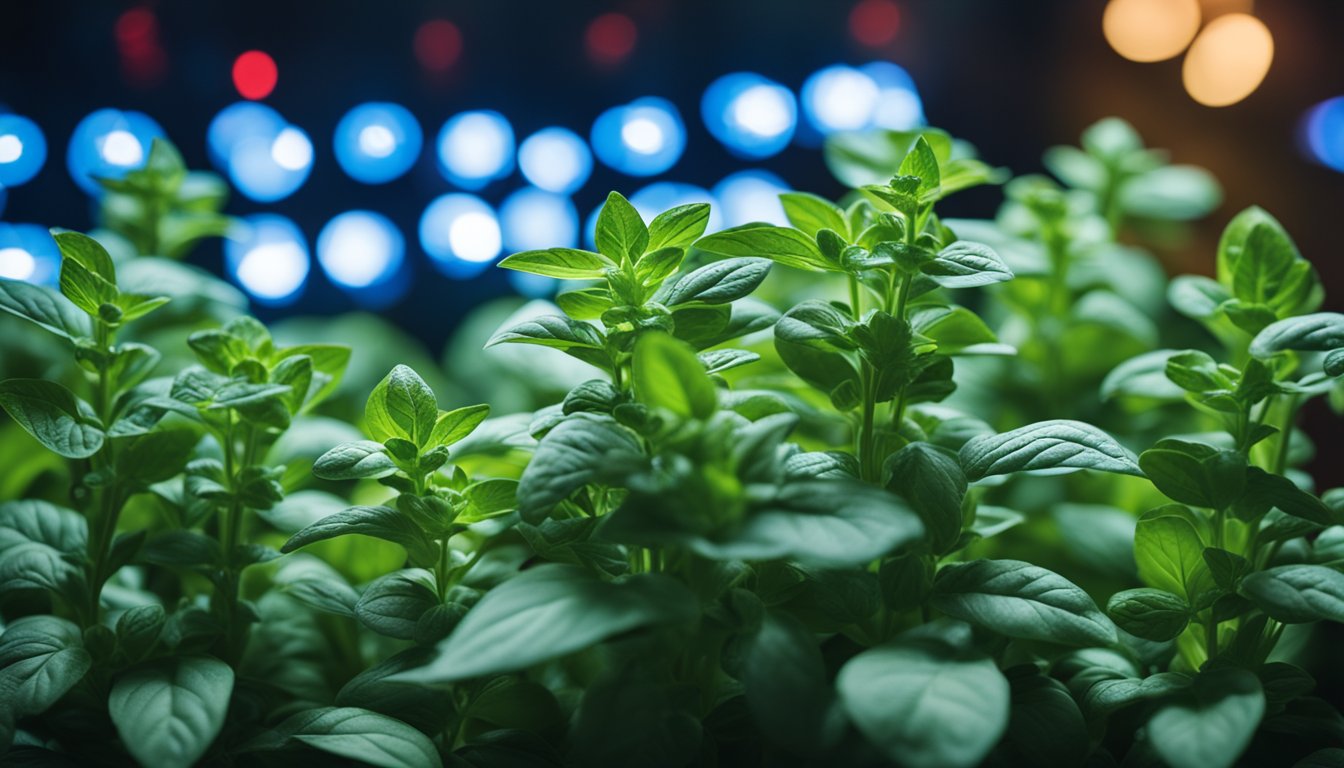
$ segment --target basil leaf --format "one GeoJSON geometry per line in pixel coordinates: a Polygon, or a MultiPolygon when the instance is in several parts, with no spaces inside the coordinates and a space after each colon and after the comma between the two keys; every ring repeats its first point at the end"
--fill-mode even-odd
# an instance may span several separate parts
{"type": "Polygon", "coordinates": [[[613,269],[617,266],[612,260],[601,254],[569,248],[551,248],[512,254],[499,262],[498,266],[507,269],[561,279],[602,279],[608,269],[613,269]]]}
{"type": "Polygon", "coordinates": [[[287,553],[316,542],[347,535],[360,534],[393,542],[403,546],[412,561],[418,564],[431,564],[438,561],[439,550],[419,526],[395,509],[384,506],[356,506],[327,516],[295,533],[282,547],[280,551],[287,553]]]}
{"type": "Polygon", "coordinates": [[[1250,353],[1259,358],[1267,358],[1278,352],[1289,350],[1327,352],[1344,346],[1344,314],[1332,312],[1322,312],[1289,318],[1272,323],[1257,333],[1250,345],[1250,353]]]}
{"type": "Polygon", "coordinates": [[[1191,608],[1184,598],[1172,593],[1157,589],[1141,588],[1125,590],[1117,593],[1110,598],[1107,605],[1107,612],[1113,621],[1124,631],[1141,638],[1158,642],[1172,640],[1185,629],[1191,616],[1191,608]]]}
{"type": "Polygon", "coordinates": [[[1141,475],[1141,471],[1133,454],[1096,427],[1078,421],[1050,420],[1022,427],[1002,434],[976,437],[967,442],[960,451],[960,460],[969,480],[976,481],[989,476],[1044,469],[1092,469],[1122,474],[1141,475]]]}
{"type": "Polygon", "coordinates": [[[0,309],[30,321],[46,330],[72,341],[88,338],[93,334],[89,316],[63,296],[49,289],[19,281],[0,280],[0,309]]]}
{"type": "Polygon", "coordinates": [[[1014,274],[992,248],[982,243],[958,240],[940,250],[933,259],[922,265],[921,271],[944,288],[967,288],[987,285],[1012,279],[1014,274]]]}
{"type": "Polygon", "coordinates": [[[234,684],[234,673],[228,665],[211,657],[186,656],[155,661],[129,670],[115,680],[108,701],[109,713],[123,744],[142,765],[189,768],[205,753],[222,729],[234,684]]]}
{"type": "Polygon", "coordinates": [[[636,398],[647,405],[667,409],[684,417],[704,419],[713,414],[717,405],[716,388],[690,346],[684,342],[662,333],[648,333],[641,337],[635,347],[632,364],[632,379],[636,398]]]}
{"type": "Polygon", "coordinates": [[[433,742],[421,732],[401,721],[375,712],[353,707],[325,707],[296,713],[280,724],[276,730],[290,739],[335,756],[380,768],[441,768],[442,761],[433,742]]]}
{"type": "Polygon", "coordinates": [[[1238,585],[1238,593],[1249,599],[1267,615],[1283,623],[1304,623],[1322,620],[1344,622],[1344,575],[1332,568],[1318,565],[1287,565],[1251,573],[1242,578],[1238,585]]]}
{"type": "Polygon", "coordinates": [[[76,397],[72,392],[56,382],[36,379],[10,379],[0,383],[0,404],[21,427],[46,447],[56,453],[67,458],[80,459],[91,457],[102,448],[105,435],[91,406],[76,397]]]}
{"type": "MultiPolygon", "coordinates": [[[[82,633],[74,623],[51,616],[30,616],[13,620],[0,636],[0,688],[4,693],[4,701],[0,705],[0,719],[22,717],[41,714],[51,707],[82,679],[92,665],[92,657],[83,646],[82,633]]],[[[8,748],[9,744],[0,742],[0,747],[8,748]]]]}
{"type": "Polygon", "coordinates": [[[1148,722],[1147,730],[1154,749],[1173,768],[1229,768],[1234,765],[1255,734],[1265,710],[1265,700],[1259,681],[1246,670],[1223,668],[1204,672],[1170,702],[1159,708],[1148,722]]]}
{"type": "Polygon", "coordinates": [[[702,236],[711,216],[711,206],[706,203],[692,203],[674,207],[655,216],[648,226],[648,242],[645,251],[652,252],[670,248],[686,249],[698,238],[702,236]]]}
{"type": "Polygon", "coordinates": [[[940,570],[935,578],[932,605],[939,610],[957,618],[976,623],[1011,637],[1080,646],[1101,646],[1113,644],[1117,639],[1114,626],[1085,592],[1058,574],[1026,562],[1011,560],[978,560],[947,565],[940,570]]]}

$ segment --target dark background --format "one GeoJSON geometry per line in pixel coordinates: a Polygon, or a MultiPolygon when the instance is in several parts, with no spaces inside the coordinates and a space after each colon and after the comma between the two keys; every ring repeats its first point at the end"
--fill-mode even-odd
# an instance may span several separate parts
{"type": "MultiPolygon", "coordinates": [[[[848,33],[849,0],[630,0],[626,2],[430,2],[426,0],[295,2],[264,0],[129,3],[46,0],[5,3],[0,13],[0,103],[37,121],[48,139],[49,161],[36,179],[10,191],[5,220],[80,228],[92,225],[92,206],[65,171],[64,149],[78,120],[104,106],[144,111],[160,123],[194,168],[208,168],[204,134],[211,117],[238,98],[230,78],[231,61],[244,50],[260,48],[277,59],[280,84],[266,102],[309,133],[316,151],[312,176],[296,194],[275,204],[259,206],[235,194],[228,211],[241,214],[270,210],[293,218],[311,241],[331,215],[357,207],[387,214],[407,235],[408,260],[416,274],[409,295],[384,313],[438,350],[463,312],[486,297],[510,291],[498,269],[465,283],[439,275],[419,250],[415,227],[426,203],[451,188],[434,169],[433,138],[443,120],[464,109],[493,108],[509,117],[519,138],[544,125],[567,125],[584,136],[599,111],[642,95],[661,95],[678,104],[689,131],[686,155],[665,177],[706,186],[749,164],[731,157],[704,129],[697,110],[704,87],[717,76],[736,70],[754,70],[794,88],[820,66],[888,59],[907,67],[920,88],[929,122],[977,144],[983,157],[1018,173],[1039,171],[1041,150],[1055,143],[1076,143],[1081,129],[1102,116],[1117,114],[1132,121],[1150,145],[1169,148],[1175,161],[1207,166],[1225,185],[1226,203],[1197,228],[1192,247],[1161,255],[1173,272],[1209,272],[1218,233],[1230,217],[1248,204],[1259,203],[1280,218],[1321,272],[1337,309],[1344,294],[1344,273],[1336,219],[1344,201],[1344,175],[1312,163],[1299,147],[1298,125],[1309,106],[1344,92],[1344,4],[1333,0],[1278,0],[1253,7],[1275,36],[1275,59],[1265,83],[1243,103],[1218,109],[1199,106],[1182,89],[1179,58],[1156,64],[1130,63],[1111,50],[1101,35],[1102,0],[904,0],[895,41],[878,49],[861,46],[848,33]],[[426,148],[414,171],[390,184],[369,187],[349,179],[334,162],[330,140],[336,122],[349,107],[367,100],[399,101],[417,115],[426,133],[426,148]],[[115,43],[115,20],[131,7],[148,7],[156,16],[166,65],[156,83],[128,77],[115,43]],[[639,27],[636,48],[620,66],[600,67],[584,55],[584,27],[599,14],[614,10],[628,14],[639,27]],[[420,22],[448,18],[462,31],[463,52],[446,76],[428,76],[412,54],[412,37],[420,22]]],[[[796,187],[833,196],[841,192],[814,148],[795,146],[760,164],[796,187]]],[[[264,316],[336,313],[354,307],[314,266],[305,296],[292,308],[259,311],[264,316]]],[[[611,188],[632,192],[650,181],[625,177],[600,165],[574,201],[584,217],[611,188]]],[[[991,188],[956,197],[948,206],[951,215],[992,216],[1000,194],[991,188]]],[[[481,193],[493,205],[523,183],[516,174],[481,193]]],[[[196,253],[193,260],[218,272],[221,252],[216,242],[196,253]]],[[[1248,11],[1249,1],[1205,0],[1205,6],[1248,11]]]]}

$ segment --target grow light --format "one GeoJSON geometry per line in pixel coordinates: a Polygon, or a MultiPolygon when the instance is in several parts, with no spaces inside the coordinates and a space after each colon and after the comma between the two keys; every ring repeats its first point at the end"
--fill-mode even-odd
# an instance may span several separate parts
{"type": "Polygon", "coordinates": [[[502,240],[499,222],[492,208],[480,198],[470,194],[454,193],[436,198],[425,210],[419,222],[419,236],[422,247],[439,270],[447,276],[460,279],[472,277],[484,271],[501,252],[502,240]]]}
{"type": "Polygon", "coordinates": [[[542,249],[552,247],[575,247],[578,241],[579,229],[578,213],[571,201],[565,196],[535,188],[523,188],[511,194],[501,205],[500,212],[504,246],[511,251],[542,249]]]}
{"type": "Polygon", "coordinates": [[[881,90],[872,77],[856,68],[842,65],[836,65],[817,71],[805,81],[801,94],[803,111],[813,129],[824,135],[837,131],[866,129],[872,125],[877,108],[881,90]]]}
{"type": "Polygon", "coordinates": [[[0,222],[0,280],[20,280],[36,284],[53,285],[57,282],[61,259],[58,247],[46,227],[30,224],[12,224],[0,222]]]}
{"type": "Polygon", "coordinates": [[[518,161],[521,173],[530,183],[543,190],[568,195],[578,190],[588,179],[592,170],[592,154],[584,140],[572,131],[559,127],[550,127],[537,131],[522,142],[518,152],[518,161]]]}
{"type": "Polygon", "coordinates": [[[299,298],[309,275],[311,259],[303,234],[292,221],[282,216],[271,214],[261,214],[245,218],[232,228],[224,242],[225,265],[229,273],[242,288],[259,303],[271,306],[289,305],[299,298]]]}
{"type": "Polygon", "coordinates": [[[27,182],[39,172],[46,160],[47,150],[45,139],[39,127],[28,118],[12,114],[0,115],[0,188],[17,186],[27,182]]]}
{"type": "Polygon", "coordinates": [[[498,112],[482,110],[462,113],[448,120],[438,134],[437,148],[441,171],[450,182],[467,189],[480,189],[492,181],[505,177],[512,171],[515,151],[515,136],[508,120],[498,112]]]}
{"type": "Polygon", "coordinates": [[[767,222],[782,226],[789,225],[778,196],[790,189],[781,178],[769,172],[757,170],[749,170],[736,173],[724,178],[712,190],[713,196],[718,202],[717,208],[721,212],[723,225],[729,227],[755,222],[767,222]]]}
{"type": "Polygon", "coordinates": [[[345,172],[358,181],[370,184],[384,183],[400,177],[412,167],[419,155],[423,140],[421,128],[413,115],[405,108],[397,104],[381,102],[370,102],[353,107],[337,124],[334,139],[334,149],[337,161],[345,172]]]}
{"type": "Polygon", "coordinates": [[[726,75],[715,80],[706,90],[701,102],[701,113],[707,129],[735,155],[752,159],[769,157],[783,150],[792,138],[797,124],[797,104],[792,92],[783,86],[757,74],[744,72],[726,75]]]}
{"type": "Polygon", "coordinates": [[[74,181],[89,194],[97,194],[102,190],[94,178],[122,178],[127,172],[142,167],[148,156],[152,140],[165,136],[162,128],[151,118],[139,112],[100,109],[85,117],[77,126],[71,138],[67,153],[67,166],[74,181]]]}
{"type": "Polygon", "coordinates": [[[590,137],[594,152],[603,163],[616,170],[632,176],[651,176],[667,171],[679,160],[685,148],[686,136],[684,124],[675,106],[664,99],[653,97],[643,97],[627,105],[611,108],[601,114],[594,123],[590,137]]]}
{"type": "Polygon", "coordinates": [[[396,274],[404,258],[404,238],[395,225],[384,216],[370,211],[354,210],[337,215],[322,229],[317,240],[317,258],[324,272],[337,286],[348,289],[365,289],[387,282],[396,274]]]}

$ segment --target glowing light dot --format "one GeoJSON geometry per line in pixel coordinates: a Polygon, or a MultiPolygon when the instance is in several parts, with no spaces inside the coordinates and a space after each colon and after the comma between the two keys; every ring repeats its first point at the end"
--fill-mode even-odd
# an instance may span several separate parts
{"type": "Polygon", "coordinates": [[[792,126],[793,116],[788,104],[774,88],[763,84],[746,89],[734,102],[731,109],[731,116],[734,121],[750,132],[763,136],[773,136],[783,132],[792,126]]]}
{"type": "Polygon", "coordinates": [[[33,274],[36,268],[36,261],[30,253],[22,248],[12,247],[0,248],[0,278],[12,280],[28,280],[33,274]]]}
{"type": "Polygon", "coordinates": [[[479,189],[491,181],[505,176],[512,170],[515,150],[515,138],[511,127],[504,115],[491,111],[474,111],[460,114],[447,121],[438,135],[438,151],[441,168],[449,180],[465,188],[479,189]]]}
{"type": "Polygon", "coordinates": [[[455,254],[463,260],[474,262],[488,262],[500,253],[501,245],[501,235],[499,226],[494,217],[482,212],[468,212],[458,217],[449,227],[449,242],[455,254]]]}
{"type": "Polygon", "coordinates": [[[872,122],[880,98],[880,90],[876,82],[868,75],[854,68],[845,66],[832,66],[817,72],[805,82],[802,91],[802,101],[804,110],[813,126],[823,134],[835,131],[858,130],[868,127],[872,122]]]}
{"type": "Polygon", "coordinates": [[[453,193],[438,197],[426,207],[419,224],[419,236],[422,247],[437,269],[452,278],[468,278],[479,274],[499,255],[502,245],[501,228],[492,208],[478,197],[462,193],[453,193]]]}
{"type": "Polygon", "coordinates": [[[272,145],[271,151],[272,159],[283,169],[293,171],[305,169],[311,164],[313,156],[313,149],[311,143],[305,134],[298,129],[291,126],[280,131],[272,145]]]}
{"type": "Polygon", "coordinates": [[[19,137],[12,135],[0,136],[0,163],[11,163],[19,159],[23,151],[23,144],[19,137]]]}
{"type": "Polygon", "coordinates": [[[369,125],[360,131],[358,140],[361,151],[370,156],[376,158],[386,157],[392,153],[396,146],[396,140],[390,129],[381,125],[369,125]]]}
{"type": "Polygon", "coordinates": [[[462,37],[458,27],[448,20],[435,19],[424,22],[417,28],[413,42],[414,53],[422,68],[431,73],[441,74],[450,70],[462,53],[462,37]]]}
{"type": "Polygon", "coordinates": [[[110,164],[120,166],[133,166],[142,162],[144,158],[144,150],[139,141],[132,133],[126,130],[113,130],[103,138],[100,149],[103,159],[110,164]]]}
{"type": "Polygon", "coordinates": [[[597,17],[588,26],[585,33],[585,45],[590,59],[601,65],[613,65],[621,62],[633,52],[638,36],[637,27],[631,18],[621,13],[608,13],[597,17]]]}
{"type": "Polygon", "coordinates": [[[623,141],[633,150],[642,154],[654,154],[661,148],[664,138],[662,130],[653,120],[646,118],[637,118],[624,125],[621,132],[623,141]]]}
{"type": "Polygon", "coordinates": [[[319,235],[317,246],[319,262],[332,281],[343,287],[357,289],[369,287],[390,278],[401,264],[404,251],[404,241],[400,233],[390,221],[378,214],[365,211],[351,211],[334,217],[323,229],[319,235]]]}
{"type": "Polygon", "coordinates": [[[233,82],[240,95],[245,99],[256,100],[264,99],[271,94],[277,84],[278,72],[275,62],[267,53],[253,50],[239,55],[235,61],[232,70],[233,82]]]}
{"type": "Polygon", "coordinates": [[[894,41],[898,33],[900,22],[900,12],[896,3],[891,0],[862,0],[854,6],[849,15],[848,24],[851,36],[862,45],[875,48],[886,45],[894,41]]]}
{"type": "Polygon", "coordinates": [[[1123,57],[1138,62],[1156,62],[1177,56],[1188,46],[1199,29],[1201,14],[1198,0],[1111,0],[1103,14],[1103,32],[1109,44],[1123,57]]]}
{"type": "Polygon", "coordinates": [[[1273,59],[1274,47],[1272,35],[1260,20],[1247,14],[1238,13],[1220,16],[1209,23],[1194,41],[1183,62],[1183,79],[1187,92],[1199,103],[1213,107],[1227,106],[1239,102],[1256,90],[1267,74],[1273,59]]]}
{"type": "Polygon", "coordinates": [[[534,185],[547,191],[567,194],[576,191],[587,181],[592,169],[592,154],[584,140],[574,133],[564,128],[553,127],[540,130],[523,141],[518,149],[518,163],[523,176],[534,185]]]}

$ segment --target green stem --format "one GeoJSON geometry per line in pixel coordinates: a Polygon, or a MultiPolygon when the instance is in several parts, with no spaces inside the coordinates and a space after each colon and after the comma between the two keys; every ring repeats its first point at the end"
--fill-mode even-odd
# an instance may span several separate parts
{"type": "MultiPolygon", "coordinates": [[[[87,627],[99,622],[101,589],[110,574],[106,573],[112,541],[118,524],[121,501],[111,469],[115,462],[113,442],[108,440],[93,458],[94,470],[103,473],[103,484],[97,488],[97,507],[89,523],[91,539],[87,552],[88,604],[83,610],[82,622],[87,627]]],[[[96,413],[105,428],[110,427],[113,413],[114,385],[110,376],[110,360],[99,360],[99,370],[93,393],[96,413]]],[[[110,356],[114,339],[114,332],[105,322],[94,319],[94,340],[100,353],[110,356]]]]}
{"type": "Polygon", "coordinates": [[[1293,429],[1299,401],[1298,395],[1294,394],[1287,396],[1284,417],[1280,427],[1279,438],[1273,466],[1273,473],[1281,475],[1286,471],[1293,429]]]}
{"type": "Polygon", "coordinates": [[[858,279],[855,274],[850,273],[848,277],[850,300],[851,315],[856,322],[860,320],[862,315],[861,302],[861,293],[858,279]]]}

